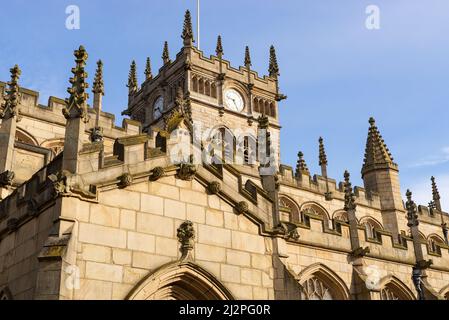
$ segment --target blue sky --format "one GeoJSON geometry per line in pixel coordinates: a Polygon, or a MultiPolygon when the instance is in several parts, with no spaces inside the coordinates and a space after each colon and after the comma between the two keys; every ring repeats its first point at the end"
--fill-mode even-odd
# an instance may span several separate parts
{"type": "MultiPolygon", "coordinates": [[[[283,127],[281,137],[282,162],[295,166],[297,150],[302,150],[312,173],[318,173],[318,136],[324,136],[328,155],[330,176],[340,181],[345,168],[351,171],[355,185],[362,185],[360,175],[368,126],[368,118],[373,115],[401,171],[402,194],[410,187],[419,203],[425,204],[431,199],[430,176],[436,175],[444,207],[449,210],[449,143],[448,139],[449,113],[449,0],[240,0],[217,1],[202,0],[202,24],[201,45],[206,55],[213,54],[217,35],[222,34],[226,58],[235,66],[243,64],[244,46],[250,45],[254,70],[266,75],[269,45],[276,45],[281,72],[281,89],[290,98],[281,104],[280,116],[283,127]],[[367,5],[377,5],[380,9],[380,30],[365,29],[367,5]]],[[[109,0],[34,0],[16,0],[3,3],[0,13],[0,80],[8,80],[8,68],[17,63],[23,70],[21,85],[41,92],[40,103],[46,104],[49,95],[65,97],[73,61],[72,51],[83,43],[90,55],[88,70],[92,80],[96,60],[101,58],[105,65],[105,111],[119,114],[125,107],[127,100],[126,84],[130,61],[136,59],[141,82],[146,56],[152,57],[154,70],[160,67],[163,41],[169,41],[171,55],[175,56],[182,44],[180,36],[185,8],[195,10],[195,0],[109,0]],[[73,3],[81,9],[81,30],[67,30],[65,8],[73,3]]]]}

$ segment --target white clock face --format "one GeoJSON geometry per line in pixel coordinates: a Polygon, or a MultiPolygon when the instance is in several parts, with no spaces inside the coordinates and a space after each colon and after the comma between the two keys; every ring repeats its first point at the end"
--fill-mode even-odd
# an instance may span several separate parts
{"type": "Polygon", "coordinates": [[[240,112],[244,109],[244,101],[242,95],[234,89],[229,89],[225,91],[224,97],[225,103],[227,108],[233,111],[240,112]]]}
{"type": "Polygon", "coordinates": [[[158,97],[154,104],[153,109],[153,119],[155,119],[159,118],[162,114],[164,105],[164,101],[162,96],[161,96],[159,97],[158,97]]]}

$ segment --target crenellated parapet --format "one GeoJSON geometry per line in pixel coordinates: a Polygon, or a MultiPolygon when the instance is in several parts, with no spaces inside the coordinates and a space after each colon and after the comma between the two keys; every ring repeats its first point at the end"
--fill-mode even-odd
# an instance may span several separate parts
{"type": "MultiPolygon", "coordinates": [[[[65,99],[50,96],[47,104],[45,105],[39,103],[39,92],[21,87],[20,90],[21,95],[20,104],[21,114],[26,118],[47,122],[49,126],[53,125],[60,126],[65,126],[65,119],[62,114],[62,110],[66,105],[65,99]]],[[[106,136],[113,139],[126,135],[134,135],[140,131],[140,122],[129,119],[124,119],[121,126],[116,126],[116,116],[111,113],[102,111],[99,120],[100,126],[104,128],[106,136]]],[[[3,101],[2,94],[4,92],[5,84],[4,82],[0,82],[0,103],[3,101]]],[[[95,119],[96,113],[93,108],[89,107],[87,112],[92,119],[95,119]]],[[[91,126],[95,125],[93,120],[91,126]]],[[[90,129],[89,123],[87,128],[90,129]]]]}
{"type": "MultiPolygon", "coordinates": [[[[283,185],[311,192],[322,195],[324,202],[326,193],[328,192],[332,193],[333,198],[344,201],[344,187],[343,182],[337,183],[336,179],[326,178],[320,175],[313,175],[313,177],[305,175],[307,179],[299,180],[293,172],[293,167],[281,164],[280,169],[279,182],[283,185]]],[[[356,200],[356,203],[364,206],[371,207],[375,209],[380,209],[380,199],[379,194],[372,192],[368,192],[362,187],[355,186],[354,191],[356,200]]]]}

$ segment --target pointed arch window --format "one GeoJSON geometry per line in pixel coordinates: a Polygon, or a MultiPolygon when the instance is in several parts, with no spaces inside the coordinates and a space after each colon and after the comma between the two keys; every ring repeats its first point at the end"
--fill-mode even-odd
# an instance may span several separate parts
{"type": "Polygon", "coordinates": [[[394,277],[390,277],[394,280],[392,280],[382,287],[380,294],[381,301],[382,300],[414,300],[415,298],[414,294],[411,291],[408,287],[399,280],[394,277]]]}
{"type": "Polygon", "coordinates": [[[318,278],[314,277],[308,279],[303,285],[304,290],[303,288],[304,296],[305,300],[334,300],[331,290],[325,283],[318,278]]]}
{"type": "Polygon", "coordinates": [[[397,293],[389,288],[387,287],[381,290],[381,300],[400,300],[400,299],[397,293]]]}
{"type": "Polygon", "coordinates": [[[301,219],[299,207],[294,201],[290,199],[285,196],[281,196],[279,199],[279,203],[281,207],[281,208],[285,208],[288,209],[290,222],[296,223],[300,223],[301,219]]]}
{"type": "Polygon", "coordinates": [[[383,230],[382,226],[378,222],[371,218],[362,218],[361,221],[361,225],[364,226],[367,239],[376,241],[377,242],[382,242],[382,238],[380,233],[379,231],[383,230]]]}
{"type": "Polygon", "coordinates": [[[225,128],[220,128],[214,130],[211,135],[209,148],[210,150],[210,154],[213,158],[213,162],[217,164],[230,163],[234,163],[234,157],[236,149],[236,139],[230,131],[225,128]]]}
{"type": "Polygon", "coordinates": [[[0,290],[0,301],[13,300],[13,298],[11,292],[8,287],[5,287],[0,290]]]}
{"type": "Polygon", "coordinates": [[[301,296],[303,300],[348,300],[350,297],[349,291],[344,281],[333,271],[326,266],[320,263],[310,266],[299,274],[299,277],[305,280],[300,281],[301,287],[301,296]]]}
{"type": "Polygon", "coordinates": [[[436,235],[432,235],[430,236],[429,237],[428,244],[428,248],[429,252],[434,254],[437,255],[441,255],[441,246],[444,245],[444,241],[437,236],[436,235]]]}
{"type": "Polygon", "coordinates": [[[324,226],[326,230],[332,228],[331,223],[329,216],[329,215],[326,210],[317,204],[315,203],[307,203],[302,206],[301,211],[301,215],[306,215],[304,218],[305,222],[310,221],[309,217],[307,215],[309,214],[322,217],[324,222],[324,226]]]}

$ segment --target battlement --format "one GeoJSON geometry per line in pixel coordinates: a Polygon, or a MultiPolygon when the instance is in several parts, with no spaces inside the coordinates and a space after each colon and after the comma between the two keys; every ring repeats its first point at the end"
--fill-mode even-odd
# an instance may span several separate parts
{"type": "MultiPolygon", "coordinates": [[[[297,230],[298,237],[287,239],[288,245],[292,247],[304,245],[348,254],[352,252],[350,237],[350,227],[348,223],[337,220],[332,220],[332,226],[328,225],[322,216],[316,215],[309,213],[304,213],[302,223],[294,223],[297,230]]],[[[366,255],[367,258],[379,259],[413,266],[416,262],[413,239],[406,235],[402,235],[400,244],[394,243],[392,233],[384,230],[377,230],[377,234],[375,238],[371,238],[364,227],[359,225],[357,230],[361,248],[369,248],[369,252],[366,255]]],[[[429,250],[429,245],[426,241],[422,241],[421,244],[425,259],[433,261],[432,269],[448,271],[449,255],[449,246],[443,244],[439,244],[438,254],[429,250]]],[[[295,249],[289,249],[290,252],[295,252],[295,249]]]]}
{"type": "MultiPolygon", "coordinates": [[[[20,87],[21,98],[19,107],[21,116],[31,119],[47,122],[50,126],[54,125],[65,128],[66,120],[62,113],[63,108],[66,107],[66,103],[65,99],[50,96],[47,105],[43,105],[39,103],[39,92],[25,88],[20,87]]],[[[141,124],[140,122],[128,119],[123,119],[121,127],[116,125],[116,116],[111,113],[101,111],[99,122],[99,125],[103,130],[105,138],[115,139],[118,137],[137,134],[141,132],[141,124]]],[[[95,110],[88,105],[88,112],[90,117],[90,121],[86,127],[87,131],[91,130],[95,125],[94,120],[96,116],[95,110]]],[[[2,101],[6,83],[0,81],[0,104],[2,101]]],[[[50,128],[47,130],[51,131],[54,129],[50,128]]],[[[40,130],[44,129],[41,125],[40,130]]],[[[63,136],[63,131],[61,133],[63,136]]]]}
{"type": "Polygon", "coordinates": [[[432,210],[427,207],[428,206],[419,205],[418,208],[419,220],[420,222],[432,224],[440,226],[443,223],[447,223],[449,226],[449,214],[445,212],[439,212],[436,210],[432,210]]]}
{"type": "MultiPolygon", "coordinates": [[[[235,79],[243,83],[248,82],[248,69],[242,65],[237,68],[232,66],[230,61],[224,59],[220,60],[216,55],[205,56],[203,51],[200,50],[195,47],[190,48],[192,54],[189,61],[193,73],[199,70],[205,71],[210,74],[211,78],[215,79],[222,73],[226,74],[229,78],[235,79]],[[221,60],[221,70],[220,67],[220,62],[221,60]]],[[[154,90],[154,86],[158,86],[161,77],[168,78],[172,75],[179,75],[179,69],[185,67],[186,60],[184,48],[179,51],[175,60],[163,66],[159,69],[159,73],[152,78],[145,81],[135,95],[136,98],[145,93],[154,90]]],[[[256,90],[259,89],[266,90],[266,92],[274,92],[276,89],[276,80],[267,75],[259,76],[258,71],[250,70],[250,76],[256,90]]]]}
{"type": "MultiPolygon", "coordinates": [[[[338,199],[344,202],[344,186],[342,181],[337,185],[336,180],[331,178],[325,178],[319,175],[315,175],[312,177],[309,175],[302,175],[302,180],[294,176],[294,172],[292,167],[287,165],[280,165],[280,174],[279,179],[280,183],[292,187],[301,189],[320,194],[324,196],[327,194],[333,198],[331,199],[338,199]]],[[[379,194],[374,192],[368,192],[362,187],[354,186],[354,192],[357,204],[377,209],[381,209],[379,194]]]]}

